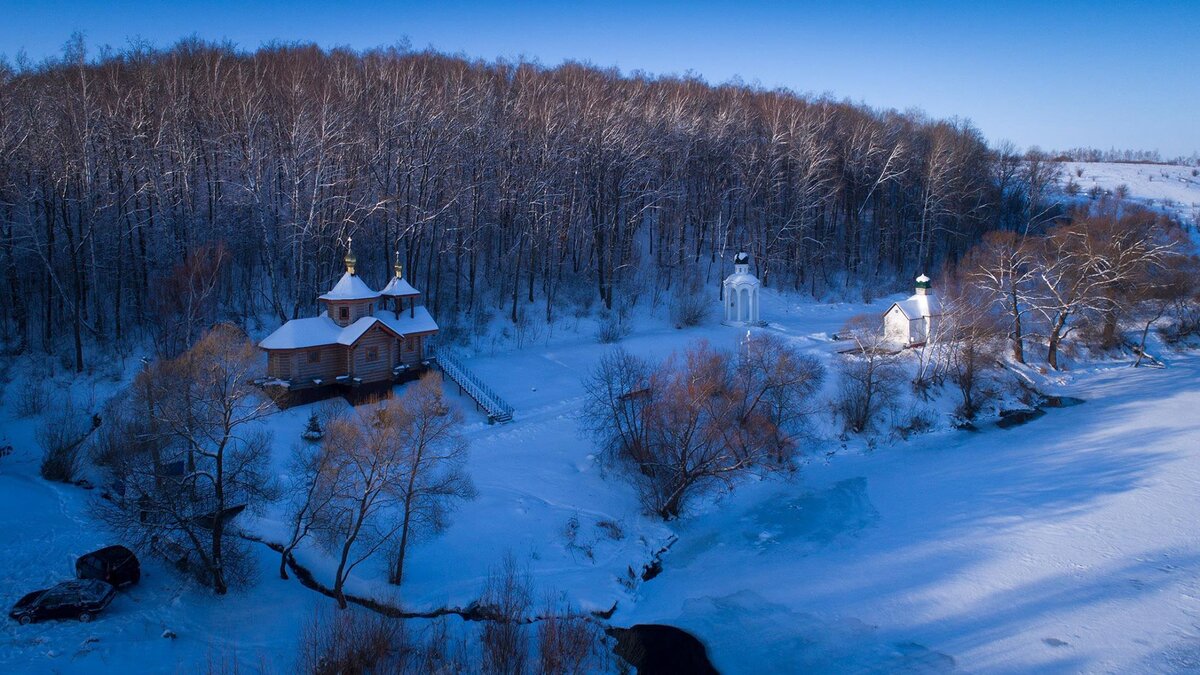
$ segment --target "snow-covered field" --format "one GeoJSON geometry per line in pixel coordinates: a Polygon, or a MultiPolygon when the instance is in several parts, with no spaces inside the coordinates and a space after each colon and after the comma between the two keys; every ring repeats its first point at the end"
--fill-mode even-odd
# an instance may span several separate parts
{"type": "Polygon", "coordinates": [[[1072,180],[1080,186],[1081,193],[1085,194],[1095,186],[1112,193],[1121,185],[1127,186],[1132,200],[1172,214],[1186,223],[1196,225],[1200,219],[1200,176],[1194,175],[1200,168],[1174,165],[1097,162],[1065,162],[1062,181],[1072,180]]]}
{"type": "MultiPolygon", "coordinates": [[[[538,597],[557,590],[585,609],[617,608],[612,624],[667,623],[687,629],[704,641],[721,672],[1078,672],[1159,672],[1200,667],[1200,490],[1200,355],[1168,355],[1168,369],[1132,369],[1120,362],[1076,370],[1054,386],[1087,402],[1007,431],[988,425],[976,433],[946,429],[869,449],[859,439],[843,443],[831,435],[807,448],[810,459],[794,477],[759,481],[699,506],[695,514],[667,525],[641,515],[630,487],[602,471],[576,419],[582,400],[581,377],[609,347],[583,332],[520,351],[473,356],[466,363],[517,409],[512,425],[489,426],[459,397],[468,413],[469,468],[480,495],[457,512],[447,533],[418,543],[400,594],[383,584],[381,568],[362,568],[351,588],[417,609],[466,604],[476,597],[490,568],[509,551],[534,574],[538,597]],[[676,535],[660,576],[631,589],[620,581],[676,535]],[[575,547],[563,534],[572,517],[581,523],[575,547]],[[603,520],[619,524],[619,539],[596,525],[603,520]]],[[[328,600],[293,582],[275,579],[276,556],[262,547],[259,581],[247,590],[217,599],[149,559],[146,578],[91,625],[63,622],[24,627],[0,621],[0,672],[193,672],[237,664],[242,672],[292,672],[299,630],[328,600]]],[[[0,602],[6,607],[27,590],[69,577],[75,556],[113,541],[88,514],[95,493],[39,479],[33,421],[14,418],[12,385],[0,410],[0,443],[17,447],[0,464],[0,602]]],[[[763,316],[775,331],[831,363],[836,345],[828,338],[854,313],[885,310],[887,299],[870,305],[821,305],[764,292],[763,316]]],[[[745,332],[716,324],[715,317],[699,329],[676,330],[663,322],[643,320],[621,346],[646,356],[662,356],[699,338],[730,346],[745,332]]],[[[280,470],[310,411],[303,406],[272,417],[280,470]]],[[[318,549],[305,548],[298,556],[322,578],[331,578],[329,562],[318,549]]],[[[246,524],[269,536],[276,526],[270,513],[246,524]]]]}

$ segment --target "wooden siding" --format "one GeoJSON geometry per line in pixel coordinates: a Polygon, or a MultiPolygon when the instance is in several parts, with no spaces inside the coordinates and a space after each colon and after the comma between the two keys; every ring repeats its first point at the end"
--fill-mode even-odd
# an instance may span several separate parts
{"type": "Polygon", "coordinates": [[[292,368],[294,360],[291,352],[268,352],[268,366],[267,373],[269,377],[276,378],[282,380],[292,380],[292,368]]]}
{"type": "Polygon", "coordinates": [[[302,380],[306,381],[316,379],[331,381],[339,375],[345,374],[346,354],[347,348],[340,345],[331,345],[296,351],[296,364],[294,370],[296,380],[302,380]],[[311,353],[319,354],[319,361],[311,363],[310,358],[311,353]]]}
{"type": "Polygon", "coordinates": [[[377,301],[375,300],[362,300],[358,301],[325,301],[326,305],[326,310],[329,316],[334,322],[343,327],[351,324],[363,317],[372,315],[377,301]],[[349,318],[345,320],[340,319],[340,308],[345,307],[349,309],[349,318]]]}
{"type": "Polygon", "coordinates": [[[423,336],[412,336],[397,340],[399,351],[399,363],[411,366],[421,361],[423,357],[423,336]]]}
{"type": "Polygon", "coordinates": [[[363,335],[350,350],[353,355],[352,375],[364,382],[369,382],[390,379],[392,375],[392,366],[395,362],[395,341],[394,334],[377,324],[363,335]],[[378,349],[378,357],[373,361],[368,360],[368,356],[371,349],[378,349]]]}

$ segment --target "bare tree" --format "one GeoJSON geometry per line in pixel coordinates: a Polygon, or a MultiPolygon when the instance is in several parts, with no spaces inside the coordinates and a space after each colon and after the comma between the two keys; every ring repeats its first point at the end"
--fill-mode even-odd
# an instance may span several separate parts
{"type": "Polygon", "coordinates": [[[651,399],[650,380],[652,368],[648,362],[620,348],[614,348],[601,357],[597,365],[583,383],[588,403],[583,408],[581,414],[583,425],[600,446],[603,452],[622,461],[637,463],[646,460],[651,441],[644,411],[651,399]]]}
{"type": "Polygon", "coordinates": [[[942,299],[940,355],[945,361],[945,368],[950,380],[958,390],[961,398],[958,413],[967,420],[973,419],[983,404],[982,396],[989,372],[997,366],[999,359],[996,343],[1003,333],[992,306],[988,301],[989,291],[980,289],[968,281],[964,283],[947,284],[942,299]]]}
{"type": "Polygon", "coordinates": [[[219,594],[225,594],[232,583],[244,581],[249,572],[244,546],[230,522],[242,509],[255,508],[276,496],[275,485],[266,472],[271,436],[260,422],[275,410],[272,402],[262,397],[250,381],[259,368],[259,352],[240,330],[226,324],[217,324],[188,351],[173,360],[154,362],[136,378],[130,403],[147,416],[146,424],[132,427],[142,433],[139,442],[122,451],[109,453],[109,469],[118,496],[108,514],[110,521],[134,541],[182,561],[219,594]]]}
{"type": "Polygon", "coordinates": [[[678,517],[690,497],[716,485],[732,486],[739,477],[752,470],[769,471],[787,467],[797,449],[796,438],[802,418],[808,411],[804,401],[820,384],[824,372],[815,360],[799,354],[776,338],[760,337],[746,340],[737,353],[717,351],[702,341],[654,368],[620,350],[603,359],[585,383],[589,398],[584,421],[613,463],[624,468],[638,489],[646,508],[666,519],[678,517]]]}
{"type": "Polygon", "coordinates": [[[1146,358],[1146,344],[1151,329],[1169,314],[1172,307],[1195,302],[1200,296],[1200,262],[1193,256],[1175,255],[1165,260],[1161,267],[1147,267],[1140,270],[1133,286],[1135,290],[1130,296],[1131,312],[1137,319],[1141,329],[1138,343],[1134,350],[1138,356],[1133,367],[1139,367],[1146,358]]]}
{"type": "Polygon", "coordinates": [[[403,435],[402,458],[404,481],[398,488],[401,494],[399,538],[389,568],[389,582],[400,585],[403,578],[404,564],[411,537],[421,531],[437,532],[444,528],[449,514],[457,501],[475,497],[475,490],[464,470],[468,444],[458,431],[462,421],[461,413],[444,400],[440,375],[426,374],[418,383],[407,388],[398,403],[406,413],[403,435]]]}
{"type": "Polygon", "coordinates": [[[1078,214],[1074,222],[1054,227],[1039,241],[1037,279],[1028,304],[1043,317],[1048,329],[1047,362],[1055,369],[1059,368],[1058,353],[1060,344],[1074,329],[1073,318],[1082,314],[1112,311],[1115,302],[1114,289],[1134,278],[1139,269],[1161,266],[1173,250],[1173,243],[1161,239],[1153,228],[1138,227],[1130,220],[1120,218],[1114,213],[1102,213],[1093,218],[1086,214],[1078,214]]]}
{"type": "Polygon", "coordinates": [[[279,574],[281,579],[288,580],[287,565],[290,557],[298,546],[327,521],[329,512],[338,496],[337,488],[342,482],[335,473],[346,467],[334,461],[334,456],[323,448],[314,449],[300,445],[294,449],[287,493],[290,497],[288,508],[288,518],[291,527],[289,537],[281,551],[279,574]]]}
{"type": "Polygon", "coordinates": [[[860,316],[851,320],[842,332],[855,342],[856,349],[844,355],[839,367],[839,389],[834,406],[843,417],[847,429],[855,433],[862,433],[868,429],[880,413],[890,408],[899,392],[898,387],[902,377],[893,347],[887,339],[877,318],[872,316],[860,316]]]}
{"type": "Polygon", "coordinates": [[[394,487],[404,483],[406,477],[403,447],[408,412],[395,400],[357,408],[351,414],[328,423],[321,450],[330,457],[324,478],[332,483],[326,488],[331,494],[328,506],[322,511],[318,531],[338,562],[334,578],[333,591],[342,609],[348,606],[344,593],[344,585],[354,569],[391,544],[403,524],[395,515],[404,496],[394,487]]]}
{"type": "Polygon", "coordinates": [[[971,283],[989,294],[993,304],[1001,309],[1008,319],[1013,358],[1019,363],[1025,363],[1023,318],[1030,309],[1028,299],[1037,276],[1037,261],[1033,246],[1027,244],[1025,238],[1014,233],[999,231],[987,234],[965,264],[971,283]]]}
{"type": "Polygon", "coordinates": [[[189,253],[186,260],[175,267],[171,274],[157,286],[153,298],[156,309],[157,329],[155,340],[159,353],[169,358],[188,350],[204,331],[217,321],[219,302],[217,295],[219,280],[224,266],[228,261],[228,252],[223,244],[199,246],[189,253]]]}

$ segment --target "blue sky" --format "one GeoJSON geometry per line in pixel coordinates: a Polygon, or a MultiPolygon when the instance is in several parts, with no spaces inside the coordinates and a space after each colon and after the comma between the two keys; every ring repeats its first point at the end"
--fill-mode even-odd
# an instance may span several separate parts
{"type": "Polygon", "coordinates": [[[511,0],[507,2],[333,2],[179,2],[81,1],[41,2],[0,0],[0,52],[12,58],[21,48],[34,60],[58,53],[72,31],[83,31],[90,45],[124,46],[135,35],[163,47],[185,36],[230,40],[247,50],[273,40],[312,41],[324,46],[374,47],[408,39],[412,45],[489,59],[525,57],[553,66],[567,58],[660,74],[694,71],[714,83],[738,77],[747,82],[845,98],[883,108],[921,108],[933,116],[970,118],[990,140],[1008,139],[1022,146],[1157,149],[1167,157],[1200,151],[1200,0],[1146,2],[1105,0],[1026,2],[941,1],[777,2],[556,2],[511,0]]]}

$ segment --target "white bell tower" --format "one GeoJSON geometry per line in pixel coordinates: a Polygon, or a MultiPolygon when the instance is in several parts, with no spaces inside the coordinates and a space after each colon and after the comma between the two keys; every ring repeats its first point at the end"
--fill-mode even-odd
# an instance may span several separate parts
{"type": "Polygon", "coordinates": [[[723,281],[725,324],[738,326],[760,325],[759,304],[760,281],[750,271],[750,257],[746,252],[738,252],[734,258],[734,272],[723,281]]]}

